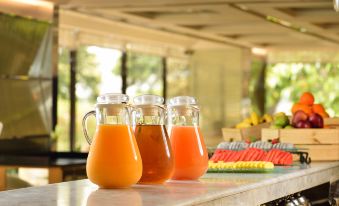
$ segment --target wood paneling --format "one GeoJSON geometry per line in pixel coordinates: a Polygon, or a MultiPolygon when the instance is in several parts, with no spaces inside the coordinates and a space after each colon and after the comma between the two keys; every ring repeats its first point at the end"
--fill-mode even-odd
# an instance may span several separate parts
{"type": "Polygon", "coordinates": [[[197,45],[208,45],[212,47],[220,46],[243,47],[262,47],[273,48],[286,46],[291,48],[330,47],[338,49],[339,45],[339,13],[335,12],[331,1],[325,0],[306,0],[302,1],[286,0],[181,0],[164,0],[160,1],[148,0],[143,1],[133,0],[118,1],[102,0],[95,1],[87,0],[50,0],[61,4],[62,10],[71,10],[79,14],[86,14],[85,23],[75,21],[78,18],[61,20],[62,29],[72,21],[72,28],[80,27],[79,32],[99,34],[101,31],[110,30],[112,37],[126,37],[127,41],[139,41],[146,45],[155,40],[168,45],[179,45],[186,49],[195,49],[197,45]],[[99,17],[112,22],[110,27],[102,26],[94,21],[99,17]]]}

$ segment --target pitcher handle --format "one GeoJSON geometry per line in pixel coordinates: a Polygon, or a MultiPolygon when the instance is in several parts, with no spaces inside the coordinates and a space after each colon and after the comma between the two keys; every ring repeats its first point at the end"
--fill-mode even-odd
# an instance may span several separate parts
{"type": "Polygon", "coordinates": [[[87,129],[87,120],[89,116],[94,115],[95,117],[96,113],[94,110],[91,111],[85,114],[84,118],[83,116],[82,124],[83,132],[86,139],[89,145],[91,145],[92,141],[88,134],[87,129]]]}

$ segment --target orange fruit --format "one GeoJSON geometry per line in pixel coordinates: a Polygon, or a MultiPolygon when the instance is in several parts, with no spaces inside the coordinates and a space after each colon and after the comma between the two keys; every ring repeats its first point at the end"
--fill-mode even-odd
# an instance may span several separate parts
{"type": "Polygon", "coordinates": [[[292,107],[291,109],[292,113],[293,114],[297,112],[298,110],[302,110],[300,109],[301,105],[300,103],[295,103],[292,107]]]}
{"type": "Polygon", "coordinates": [[[313,112],[320,114],[321,113],[326,113],[326,111],[323,106],[322,104],[313,104],[312,107],[313,112]]]}
{"type": "Polygon", "coordinates": [[[324,118],[329,118],[329,114],[326,112],[320,112],[322,113],[317,113],[324,118]]]}
{"type": "Polygon", "coordinates": [[[308,92],[304,92],[300,98],[300,99],[299,103],[307,105],[313,105],[314,101],[314,97],[312,93],[308,92]]]}
{"type": "Polygon", "coordinates": [[[292,112],[293,114],[300,110],[304,112],[308,115],[311,115],[309,114],[313,113],[312,108],[311,106],[299,103],[295,103],[292,108],[292,112]]]}

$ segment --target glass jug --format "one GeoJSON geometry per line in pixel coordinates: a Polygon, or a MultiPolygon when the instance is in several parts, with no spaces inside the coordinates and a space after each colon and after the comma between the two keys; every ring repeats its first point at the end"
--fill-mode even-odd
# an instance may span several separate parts
{"type": "Polygon", "coordinates": [[[98,97],[95,111],[91,111],[86,114],[83,119],[83,127],[84,135],[90,145],[86,168],[88,178],[92,182],[96,184],[101,188],[125,188],[137,183],[141,176],[142,172],[142,162],[135,138],[131,126],[130,109],[127,104],[128,100],[128,96],[123,94],[105,94],[98,97]],[[97,124],[94,137],[92,142],[87,132],[87,118],[91,115],[95,115],[97,124]]]}
{"type": "Polygon", "coordinates": [[[170,136],[171,143],[174,156],[174,170],[171,179],[180,180],[196,180],[207,171],[208,163],[208,155],[204,140],[199,127],[199,109],[195,98],[187,96],[180,96],[172,98],[168,102],[168,113],[170,136]]]}
{"type": "Polygon", "coordinates": [[[139,182],[149,184],[157,184],[162,183],[169,179],[173,170],[173,158],[171,146],[165,125],[166,111],[163,105],[164,100],[162,97],[155,95],[142,95],[134,98],[134,113],[133,117],[135,126],[135,135],[142,159],[143,167],[143,171],[142,176],[139,182]]]}

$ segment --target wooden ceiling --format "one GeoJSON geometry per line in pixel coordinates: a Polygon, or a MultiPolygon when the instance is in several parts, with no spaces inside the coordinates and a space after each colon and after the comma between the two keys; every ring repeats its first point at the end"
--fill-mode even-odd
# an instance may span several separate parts
{"type": "MultiPolygon", "coordinates": [[[[50,0],[60,4],[60,8],[65,11],[70,11],[107,20],[145,29],[151,31],[160,32],[168,34],[168,41],[171,42],[171,35],[174,38],[182,37],[186,39],[188,43],[183,46],[194,48],[198,44],[196,40],[219,45],[245,47],[258,47],[271,49],[276,48],[339,48],[339,13],[334,12],[332,0],[142,0],[95,0],[64,0],[60,1],[56,0],[50,0]]],[[[162,39],[165,44],[167,39],[162,39]]]]}

